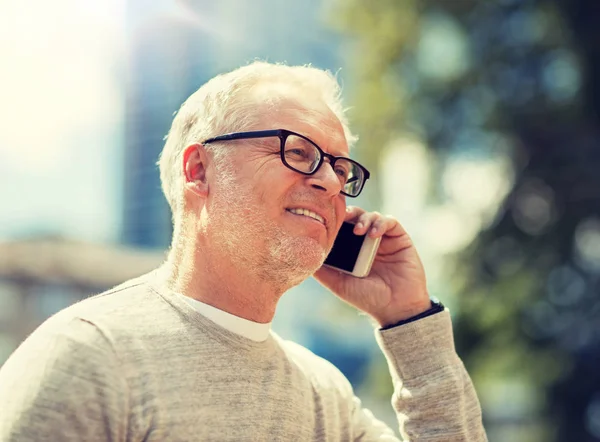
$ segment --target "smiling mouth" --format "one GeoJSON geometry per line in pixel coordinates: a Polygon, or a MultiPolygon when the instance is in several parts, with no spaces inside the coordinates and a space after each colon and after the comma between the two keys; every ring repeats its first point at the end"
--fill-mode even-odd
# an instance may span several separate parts
{"type": "Polygon", "coordinates": [[[293,208],[295,209],[286,209],[287,211],[297,215],[304,216],[314,219],[324,225],[325,225],[325,220],[319,215],[318,214],[307,209],[297,208],[293,208]]]}

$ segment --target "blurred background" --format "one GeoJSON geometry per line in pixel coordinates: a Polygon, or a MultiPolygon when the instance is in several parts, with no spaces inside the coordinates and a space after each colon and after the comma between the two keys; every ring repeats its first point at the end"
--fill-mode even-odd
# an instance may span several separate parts
{"type": "MultiPolygon", "coordinates": [[[[600,3],[596,0],[499,0],[495,1],[367,0],[246,0],[53,0],[0,0],[0,129],[0,365],[33,329],[57,310],[160,265],[171,238],[170,213],[161,192],[156,161],[174,113],[186,97],[214,75],[258,59],[291,64],[311,64],[338,73],[359,143],[352,154],[371,170],[372,178],[357,204],[397,216],[412,235],[426,265],[430,291],[452,309],[457,347],[477,387],[490,441],[600,441],[600,85],[600,3]]],[[[309,280],[283,297],[274,325],[275,331],[306,346],[335,363],[351,381],[362,401],[393,428],[398,428],[390,404],[392,388],[384,358],[376,346],[370,322],[309,280]]]]}

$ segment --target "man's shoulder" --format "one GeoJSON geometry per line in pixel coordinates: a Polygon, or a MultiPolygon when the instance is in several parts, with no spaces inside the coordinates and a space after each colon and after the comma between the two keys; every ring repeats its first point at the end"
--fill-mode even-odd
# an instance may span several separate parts
{"type": "Polygon", "coordinates": [[[100,293],[90,296],[62,310],[56,316],[69,317],[79,317],[90,321],[114,318],[124,316],[139,316],[139,311],[152,305],[152,300],[157,298],[157,294],[153,290],[150,283],[151,279],[151,274],[147,274],[124,282],[117,286],[100,293]]]}
{"type": "Polygon", "coordinates": [[[151,285],[151,274],[147,274],[127,281],[115,287],[84,299],[60,311],[45,321],[34,333],[50,333],[54,334],[67,333],[80,322],[88,323],[105,335],[131,334],[159,318],[168,306],[151,285]]]}
{"type": "Polygon", "coordinates": [[[303,373],[314,382],[319,383],[322,387],[333,388],[341,391],[345,394],[352,394],[352,389],[351,384],[341,371],[333,364],[326,359],[313,353],[311,350],[300,344],[293,341],[287,340],[277,337],[282,347],[291,361],[296,364],[303,373]]]}

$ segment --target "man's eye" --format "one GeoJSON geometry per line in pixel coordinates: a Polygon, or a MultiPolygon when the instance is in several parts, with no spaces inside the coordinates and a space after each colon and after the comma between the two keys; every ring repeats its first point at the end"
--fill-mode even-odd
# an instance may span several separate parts
{"type": "Polygon", "coordinates": [[[347,177],[349,173],[348,170],[342,167],[336,167],[335,170],[336,174],[345,178],[347,177]]]}
{"type": "Polygon", "coordinates": [[[298,148],[294,148],[292,149],[286,150],[286,155],[291,156],[298,158],[305,158],[307,157],[307,153],[305,149],[298,148]]]}

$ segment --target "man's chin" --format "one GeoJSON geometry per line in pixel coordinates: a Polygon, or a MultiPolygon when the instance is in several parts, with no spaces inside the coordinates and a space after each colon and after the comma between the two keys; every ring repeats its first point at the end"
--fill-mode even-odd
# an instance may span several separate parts
{"type": "Polygon", "coordinates": [[[280,263],[287,268],[288,271],[301,273],[306,275],[305,279],[311,276],[317,270],[321,267],[327,255],[327,251],[320,242],[313,238],[307,237],[295,238],[282,242],[275,252],[275,256],[280,263]]]}

